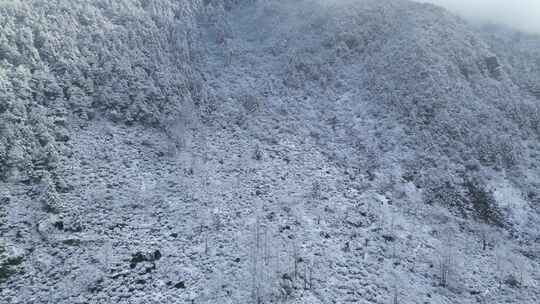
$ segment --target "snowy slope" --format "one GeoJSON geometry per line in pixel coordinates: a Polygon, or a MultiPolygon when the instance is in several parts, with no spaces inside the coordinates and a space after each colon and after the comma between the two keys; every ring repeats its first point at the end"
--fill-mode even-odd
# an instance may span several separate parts
{"type": "MultiPolygon", "coordinates": [[[[5,180],[0,186],[0,296],[9,303],[538,303],[540,275],[538,166],[539,104],[517,77],[524,65],[510,63],[514,53],[501,48],[483,29],[477,29],[436,6],[405,1],[183,1],[150,5],[149,1],[126,0],[112,11],[101,1],[95,1],[95,22],[85,23],[92,31],[118,25],[117,38],[95,34],[95,48],[87,52],[99,58],[97,68],[78,68],[93,89],[80,93],[86,102],[74,108],[63,93],[80,84],[54,69],[36,69],[54,78],[59,86],[55,106],[61,108],[62,123],[43,123],[45,130],[25,131],[33,120],[13,120],[3,126],[5,180]],[[40,168],[38,158],[10,157],[19,145],[25,151],[40,145],[41,133],[64,134],[49,142],[57,158],[49,167],[40,168]],[[182,20],[182,38],[172,39],[169,34],[179,30],[174,20],[182,20]]],[[[13,73],[29,70],[32,79],[32,62],[15,63],[12,55],[2,57],[2,85],[19,96],[13,73]]],[[[44,108],[39,114],[51,118],[52,104],[30,95],[0,100],[9,104],[0,114],[16,114],[14,101],[23,100],[26,108],[44,108]]],[[[4,17],[17,25],[17,14],[28,15],[28,10],[3,10],[4,17]]],[[[71,24],[40,20],[41,31],[71,24]]],[[[70,1],[65,10],[69,17],[84,1],[70,1]]],[[[77,35],[66,34],[81,51],[85,50],[77,35]]],[[[53,13],[59,14],[63,5],[48,4],[53,13]]],[[[52,65],[57,61],[38,55],[37,59],[52,65]]],[[[41,1],[32,1],[29,7],[42,8],[41,1]]],[[[32,92],[49,91],[30,85],[32,92]]],[[[6,38],[1,46],[17,44],[6,38]]],[[[39,12],[28,18],[39,21],[39,12]]]]}

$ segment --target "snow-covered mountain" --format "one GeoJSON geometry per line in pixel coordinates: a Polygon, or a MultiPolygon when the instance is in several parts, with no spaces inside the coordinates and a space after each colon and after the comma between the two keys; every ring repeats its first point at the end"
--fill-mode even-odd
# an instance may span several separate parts
{"type": "Polygon", "coordinates": [[[538,303],[540,275],[540,171],[538,160],[540,156],[540,37],[503,28],[474,26],[437,6],[401,0],[284,1],[226,0],[181,1],[109,0],[0,1],[0,297],[11,303],[538,303]]]}

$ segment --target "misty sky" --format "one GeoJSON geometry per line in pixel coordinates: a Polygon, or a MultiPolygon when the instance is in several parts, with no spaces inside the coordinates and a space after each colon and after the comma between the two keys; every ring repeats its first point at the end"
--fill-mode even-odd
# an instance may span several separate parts
{"type": "Polygon", "coordinates": [[[540,0],[417,0],[420,2],[429,2],[441,5],[467,18],[471,18],[477,21],[500,23],[511,26],[524,31],[540,33],[540,0]]]}

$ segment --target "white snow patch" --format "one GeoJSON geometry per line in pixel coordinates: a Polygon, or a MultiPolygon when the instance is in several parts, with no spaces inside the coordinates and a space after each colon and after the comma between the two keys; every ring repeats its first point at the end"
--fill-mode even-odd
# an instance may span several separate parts
{"type": "Polygon", "coordinates": [[[524,199],[522,194],[520,190],[513,186],[509,181],[505,180],[493,180],[491,186],[494,190],[494,196],[496,200],[499,207],[506,213],[507,213],[512,223],[522,226],[527,223],[527,215],[529,211],[528,202],[524,199]]]}

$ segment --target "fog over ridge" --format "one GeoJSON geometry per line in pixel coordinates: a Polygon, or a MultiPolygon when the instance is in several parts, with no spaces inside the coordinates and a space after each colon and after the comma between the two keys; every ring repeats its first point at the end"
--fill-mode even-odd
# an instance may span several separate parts
{"type": "Polygon", "coordinates": [[[520,0],[516,1],[502,0],[416,0],[419,2],[427,2],[442,6],[470,20],[477,22],[492,23],[506,25],[522,31],[533,33],[540,33],[540,1],[536,0],[520,0]]]}

